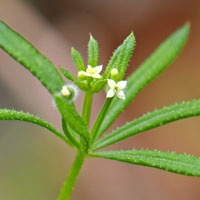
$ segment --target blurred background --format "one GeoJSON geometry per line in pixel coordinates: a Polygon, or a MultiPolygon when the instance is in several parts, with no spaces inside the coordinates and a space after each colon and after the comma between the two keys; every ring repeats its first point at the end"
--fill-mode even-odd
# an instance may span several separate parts
{"type": "MultiPolygon", "coordinates": [[[[187,21],[191,21],[191,32],[188,42],[180,56],[165,72],[143,90],[114,124],[110,130],[147,112],[168,105],[185,100],[199,99],[200,95],[199,85],[200,81],[200,0],[147,0],[100,0],[75,0],[0,0],[0,20],[4,21],[30,41],[42,52],[53,61],[55,65],[65,67],[75,75],[77,73],[70,55],[70,50],[72,46],[80,51],[87,61],[87,44],[90,32],[98,40],[100,48],[100,63],[105,66],[114,50],[133,29],[136,37],[136,48],[129,66],[127,75],[134,71],[166,37],[187,21]]],[[[48,131],[34,125],[21,122],[0,122],[0,200],[55,200],[59,193],[68,171],[73,161],[74,152],[48,131]]],[[[200,179],[178,175],[156,169],[119,163],[114,161],[99,159],[88,159],[84,166],[71,199],[98,200],[122,199],[131,200],[178,200],[200,200],[200,179]]],[[[4,52],[0,49],[0,108],[12,108],[32,113],[50,122],[61,130],[60,119],[57,111],[52,105],[52,100],[46,89],[42,87],[39,81],[4,52]]],[[[114,145],[109,149],[128,149],[135,148],[154,149],[192,154],[200,157],[200,128],[199,117],[174,122],[156,129],[151,130],[114,145]]],[[[92,115],[93,122],[105,98],[105,93],[94,96],[95,105],[92,115]]],[[[80,111],[82,101],[82,93],[76,103],[80,111]]]]}

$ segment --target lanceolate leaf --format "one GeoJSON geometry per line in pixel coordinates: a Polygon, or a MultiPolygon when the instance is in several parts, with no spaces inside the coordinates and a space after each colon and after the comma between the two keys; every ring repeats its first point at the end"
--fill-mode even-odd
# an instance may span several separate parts
{"type": "Polygon", "coordinates": [[[123,77],[129,62],[133,51],[135,46],[135,38],[133,32],[124,40],[124,41],[115,51],[109,62],[107,67],[103,75],[105,79],[109,78],[111,70],[114,68],[116,68],[119,70],[120,78],[118,79],[122,79],[123,77]]]}
{"type": "Polygon", "coordinates": [[[49,91],[49,92],[53,94],[59,91],[64,83],[61,76],[60,75],[56,69],[53,64],[28,42],[21,36],[6,25],[4,22],[0,21],[0,48],[1,48],[5,51],[17,61],[23,65],[26,68],[35,76],[36,76],[49,91]]]}
{"type": "Polygon", "coordinates": [[[174,152],[165,152],[154,150],[155,151],[145,150],[130,150],[126,151],[106,151],[95,153],[90,156],[95,157],[99,157],[114,160],[120,161],[132,164],[147,166],[157,168],[171,172],[190,176],[195,176],[199,177],[200,175],[200,158],[198,157],[193,156],[184,154],[178,154],[174,152]]]}
{"type": "Polygon", "coordinates": [[[62,119],[62,126],[65,136],[71,141],[73,145],[77,147],[79,150],[80,145],[78,141],[75,139],[74,135],[72,135],[68,128],[68,126],[66,124],[64,119],[62,119]]]}
{"type": "Polygon", "coordinates": [[[181,119],[200,115],[200,100],[192,100],[194,101],[184,102],[179,104],[175,104],[171,106],[160,109],[150,113],[146,114],[139,118],[134,120],[119,128],[104,137],[98,141],[96,143],[94,147],[95,150],[99,149],[117,142],[122,140],[126,138],[137,134],[165,124],[174,121],[181,119]]]}
{"type": "Polygon", "coordinates": [[[88,62],[90,66],[95,67],[98,65],[99,61],[99,50],[98,43],[91,34],[90,36],[90,39],[88,45],[88,62]]]}
{"type": "Polygon", "coordinates": [[[84,62],[84,61],[81,55],[78,51],[73,48],[71,48],[71,54],[74,62],[76,66],[79,71],[83,71],[81,70],[85,71],[86,69],[84,62]]]}
{"type": "Polygon", "coordinates": [[[69,80],[71,80],[73,82],[77,81],[76,80],[74,76],[68,71],[65,69],[61,67],[59,67],[60,70],[65,77],[66,78],[69,80]]]}
{"type": "Polygon", "coordinates": [[[47,129],[66,142],[71,146],[73,146],[69,140],[61,133],[51,125],[47,122],[42,120],[39,118],[32,115],[28,113],[21,112],[13,110],[4,109],[0,109],[0,120],[16,120],[29,122],[35,124],[36,124],[43,127],[47,129]]]}
{"type": "Polygon", "coordinates": [[[117,98],[114,99],[111,105],[102,125],[102,127],[98,135],[101,136],[103,132],[105,132],[109,127],[112,123],[118,116],[134,98],[146,85],[154,79],[165,69],[171,64],[180,52],[184,45],[187,39],[189,32],[189,24],[185,25],[179,29],[160,45],[154,53],[142,64],[141,65],[136,72],[131,75],[128,79],[127,89],[126,92],[126,99],[123,101],[117,98]]]}
{"type": "Polygon", "coordinates": [[[77,112],[75,108],[73,103],[69,102],[67,99],[60,95],[56,95],[58,96],[55,96],[55,99],[57,107],[66,123],[76,131],[80,136],[84,138],[87,143],[89,139],[89,134],[88,129],[84,122],[82,118],[77,112]]]}

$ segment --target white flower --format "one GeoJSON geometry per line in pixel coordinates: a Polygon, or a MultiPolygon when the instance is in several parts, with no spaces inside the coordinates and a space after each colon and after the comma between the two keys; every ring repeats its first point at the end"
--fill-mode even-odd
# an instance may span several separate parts
{"type": "Polygon", "coordinates": [[[64,85],[61,90],[61,94],[66,97],[69,97],[71,93],[70,92],[68,89],[67,85],[64,85]]]}
{"type": "Polygon", "coordinates": [[[69,100],[74,101],[75,101],[78,95],[78,91],[79,93],[77,86],[73,84],[67,84],[63,85],[63,86],[60,93],[63,95],[61,96],[68,97],[69,100]]]}
{"type": "Polygon", "coordinates": [[[120,81],[116,83],[114,80],[110,79],[106,80],[108,81],[108,85],[110,89],[109,89],[107,93],[106,98],[111,98],[116,94],[117,97],[124,100],[125,99],[125,95],[124,91],[125,87],[126,89],[127,81],[123,80],[125,81],[120,81]]]}
{"type": "Polygon", "coordinates": [[[78,72],[78,77],[81,78],[87,76],[85,77],[90,77],[98,79],[101,79],[102,77],[100,74],[101,70],[102,72],[103,65],[95,66],[97,67],[91,67],[89,64],[88,67],[86,70],[86,71],[87,72],[83,71],[78,72]]]}

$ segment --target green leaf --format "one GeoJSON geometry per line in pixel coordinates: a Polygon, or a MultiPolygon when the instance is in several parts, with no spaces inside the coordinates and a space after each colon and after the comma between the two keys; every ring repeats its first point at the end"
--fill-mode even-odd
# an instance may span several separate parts
{"type": "Polygon", "coordinates": [[[75,84],[82,90],[85,92],[88,92],[89,88],[88,90],[89,87],[89,84],[87,80],[82,80],[84,81],[80,80],[76,80],[75,84]]]}
{"type": "Polygon", "coordinates": [[[17,61],[23,65],[26,68],[35,76],[39,79],[44,86],[48,89],[51,94],[55,94],[57,92],[61,89],[64,82],[62,78],[53,64],[28,42],[21,36],[6,25],[4,22],[0,21],[0,48],[1,48],[5,51],[17,61]]]}
{"type": "Polygon", "coordinates": [[[115,130],[104,137],[98,141],[96,143],[94,147],[95,150],[99,149],[117,142],[122,140],[126,138],[137,134],[165,124],[171,122],[181,119],[200,115],[200,100],[194,100],[192,101],[184,102],[179,104],[175,104],[168,107],[163,108],[150,113],[146,114],[139,118],[127,123],[127,124],[115,130]]]}
{"type": "Polygon", "coordinates": [[[74,62],[76,66],[79,71],[85,71],[86,69],[84,62],[84,61],[81,55],[78,51],[73,48],[71,48],[71,54],[74,62]]]}
{"type": "Polygon", "coordinates": [[[73,82],[77,81],[76,80],[74,76],[68,71],[65,69],[61,67],[59,67],[60,70],[65,77],[66,78],[69,80],[71,80],[73,82]]]}
{"type": "Polygon", "coordinates": [[[101,80],[97,80],[90,83],[92,90],[91,88],[92,93],[96,93],[100,92],[107,82],[107,80],[105,79],[99,79],[101,80]]]}
{"type": "Polygon", "coordinates": [[[153,151],[147,150],[129,150],[125,151],[106,151],[95,153],[89,156],[95,157],[99,157],[108,159],[115,160],[132,164],[141,165],[160,169],[179,174],[181,174],[189,176],[195,176],[199,177],[200,175],[200,158],[190,155],[182,154],[178,154],[174,152],[165,152],[154,150],[153,151]]]}
{"type": "Polygon", "coordinates": [[[110,77],[110,73],[113,68],[117,68],[119,72],[119,80],[123,79],[124,75],[125,72],[131,57],[133,51],[135,46],[135,37],[133,33],[133,31],[124,41],[115,51],[109,62],[107,67],[104,73],[103,77],[106,79],[110,77]]]}
{"type": "Polygon", "coordinates": [[[76,138],[75,139],[75,135],[71,134],[71,129],[69,132],[69,129],[68,124],[67,126],[64,119],[62,119],[62,128],[66,137],[70,140],[73,145],[77,147],[77,149],[80,149],[80,144],[76,138]]]}
{"type": "Polygon", "coordinates": [[[165,69],[171,64],[180,52],[184,45],[187,39],[189,32],[189,24],[185,24],[184,26],[179,29],[174,33],[158,47],[154,53],[142,64],[141,65],[136,72],[131,75],[128,79],[126,94],[126,99],[124,100],[123,101],[115,97],[104,120],[104,122],[98,135],[101,136],[110,126],[113,122],[119,115],[135,97],[144,87],[154,79],[165,69]]]}
{"type": "Polygon", "coordinates": [[[99,50],[98,43],[90,33],[90,39],[88,45],[88,62],[91,67],[95,67],[98,66],[99,60],[99,50]]]}
{"type": "Polygon", "coordinates": [[[51,125],[47,122],[42,120],[39,118],[32,115],[28,113],[21,112],[13,110],[4,109],[0,109],[0,120],[16,120],[29,122],[35,124],[36,124],[43,127],[47,129],[53,133],[71,146],[73,146],[69,140],[61,133],[51,125]]]}
{"type": "Polygon", "coordinates": [[[87,126],[84,122],[82,118],[77,112],[74,106],[74,104],[69,101],[64,97],[60,95],[56,95],[58,96],[55,96],[55,100],[57,107],[66,123],[77,132],[80,136],[81,138],[82,136],[87,144],[89,141],[89,134],[87,126]]]}

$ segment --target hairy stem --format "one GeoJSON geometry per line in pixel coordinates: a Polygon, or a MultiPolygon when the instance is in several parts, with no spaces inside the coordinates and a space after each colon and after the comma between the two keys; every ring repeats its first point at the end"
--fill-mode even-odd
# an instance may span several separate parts
{"type": "Polygon", "coordinates": [[[82,112],[82,116],[87,125],[89,126],[90,117],[92,102],[93,94],[89,92],[86,92],[85,95],[83,106],[82,112]]]}
{"type": "Polygon", "coordinates": [[[60,194],[57,200],[69,200],[71,194],[75,184],[81,168],[84,162],[85,158],[85,154],[81,153],[83,152],[78,152],[75,159],[71,169],[64,184],[60,194]]]}

